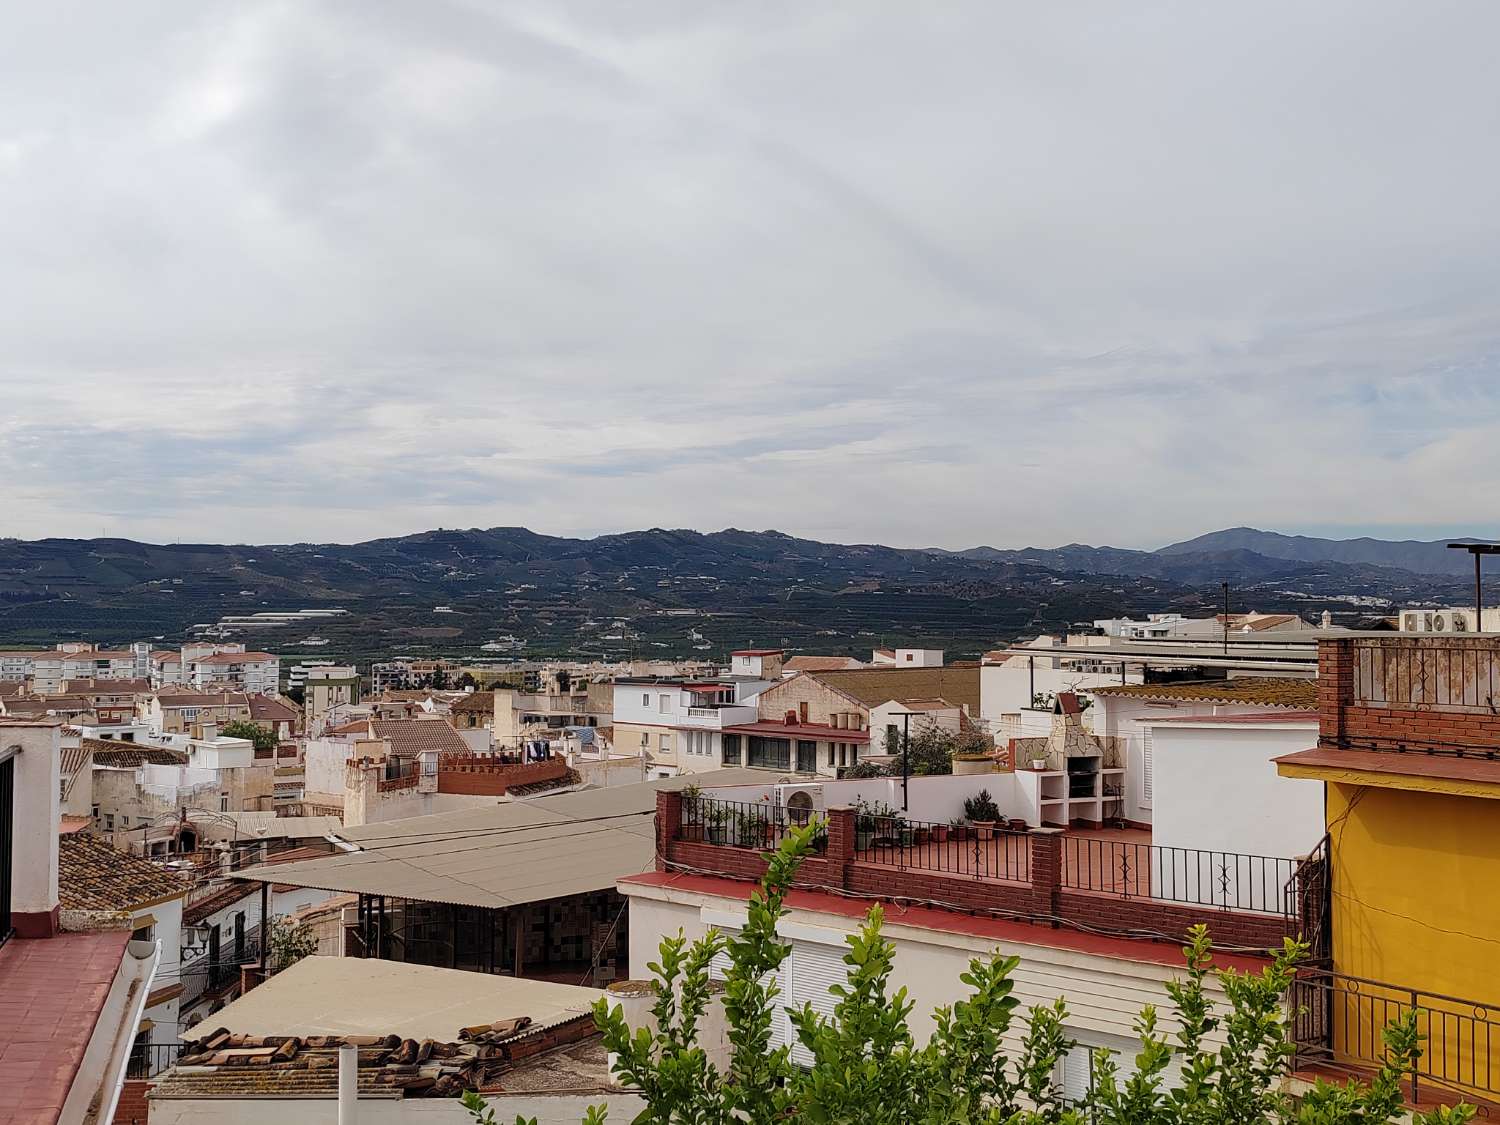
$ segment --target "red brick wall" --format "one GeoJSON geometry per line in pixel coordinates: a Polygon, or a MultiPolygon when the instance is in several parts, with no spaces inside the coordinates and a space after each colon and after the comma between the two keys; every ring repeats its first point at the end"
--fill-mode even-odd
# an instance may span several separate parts
{"type": "Polygon", "coordinates": [[[1356,694],[1356,664],[1362,654],[1369,661],[1374,642],[1340,638],[1320,640],[1318,693],[1320,716],[1320,745],[1332,748],[1500,751],[1500,718],[1492,712],[1487,672],[1495,644],[1491,637],[1421,637],[1382,639],[1372,657],[1383,665],[1417,654],[1424,658],[1416,675],[1427,676],[1425,692],[1396,676],[1388,686],[1397,696],[1387,701],[1360,700],[1356,694]],[[1462,689],[1451,684],[1466,682],[1462,689]]]}
{"type": "Polygon", "coordinates": [[[148,1107],[147,1094],[152,1087],[152,1082],[145,1080],[128,1080],[124,1082],[112,1125],[146,1125],[148,1118],[148,1107]]]}
{"type": "Polygon", "coordinates": [[[441,793],[483,795],[504,795],[509,787],[540,782],[561,780],[567,776],[567,763],[561,758],[540,762],[516,764],[502,764],[489,759],[477,758],[450,765],[440,763],[437,781],[437,791],[441,793]]]}

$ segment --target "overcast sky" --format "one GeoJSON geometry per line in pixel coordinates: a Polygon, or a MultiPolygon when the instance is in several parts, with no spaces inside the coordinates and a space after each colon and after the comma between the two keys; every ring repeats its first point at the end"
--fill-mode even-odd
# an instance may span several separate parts
{"type": "Polygon", "coordinates": [[[0,535],[116,535],[155,540],[348,540],[440,527],[518,524],[561,535],[659,526],[773,528],[829,540],[943,546],[1096,543],[1149,547],[1233,524],[1330,534],[1494,534],[1500,463],[1500,105],[1495,66],[1500,4],[1363,0],[1230,3],[537,2],[6,3],[0,60],[0,535]]]}

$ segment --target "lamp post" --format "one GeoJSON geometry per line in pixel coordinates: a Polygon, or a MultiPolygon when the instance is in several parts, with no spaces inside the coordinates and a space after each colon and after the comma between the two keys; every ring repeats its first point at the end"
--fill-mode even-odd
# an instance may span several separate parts
{"type": "Polygon", "coordinates": [[[909,770],[909,721],[912,716],[919,713],[905,711],[891,714],[894,718],[898,713],[903,721],[902,746],[902,789],[903,813],[909,809],[909,796],[908,792],[910,771],[909,770]]]}
{"type": "Polygon", "coordinates": [[[1447,543],[1447,549],[1466,550],[1472,555],[1474,565],[1475,587],[1475,632],[1483,632],[1482,610],[1483,606],[1482,585],[1482,556],[1487,555],[1500,554],[1500,543],[1447,543]]]}

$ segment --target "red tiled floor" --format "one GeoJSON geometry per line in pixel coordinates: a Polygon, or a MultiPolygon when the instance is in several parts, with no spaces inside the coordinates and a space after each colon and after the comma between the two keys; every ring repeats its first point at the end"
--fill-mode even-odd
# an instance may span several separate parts
{"type": "Polygon", "coordinates": [[[63,934],[43,940],[12,939],[0,948],[0,1093],[0,1125],[49,1125],[57,1120],[112,983],[119,971],[129,937],[127,931],[84,934],[63,934]]]}

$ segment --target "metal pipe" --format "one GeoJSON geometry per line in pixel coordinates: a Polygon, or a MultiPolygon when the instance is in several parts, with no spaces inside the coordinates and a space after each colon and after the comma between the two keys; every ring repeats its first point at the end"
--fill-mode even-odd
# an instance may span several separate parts
{"type": "Polygon", "coordinates": [[[338,1056],[339,1060],[338,1073],[338,1108],[337,1119],[338,1125],[357,1125],[358,1077],[358,1048],[352,1045],[340,1045],[338,1056]]]}

